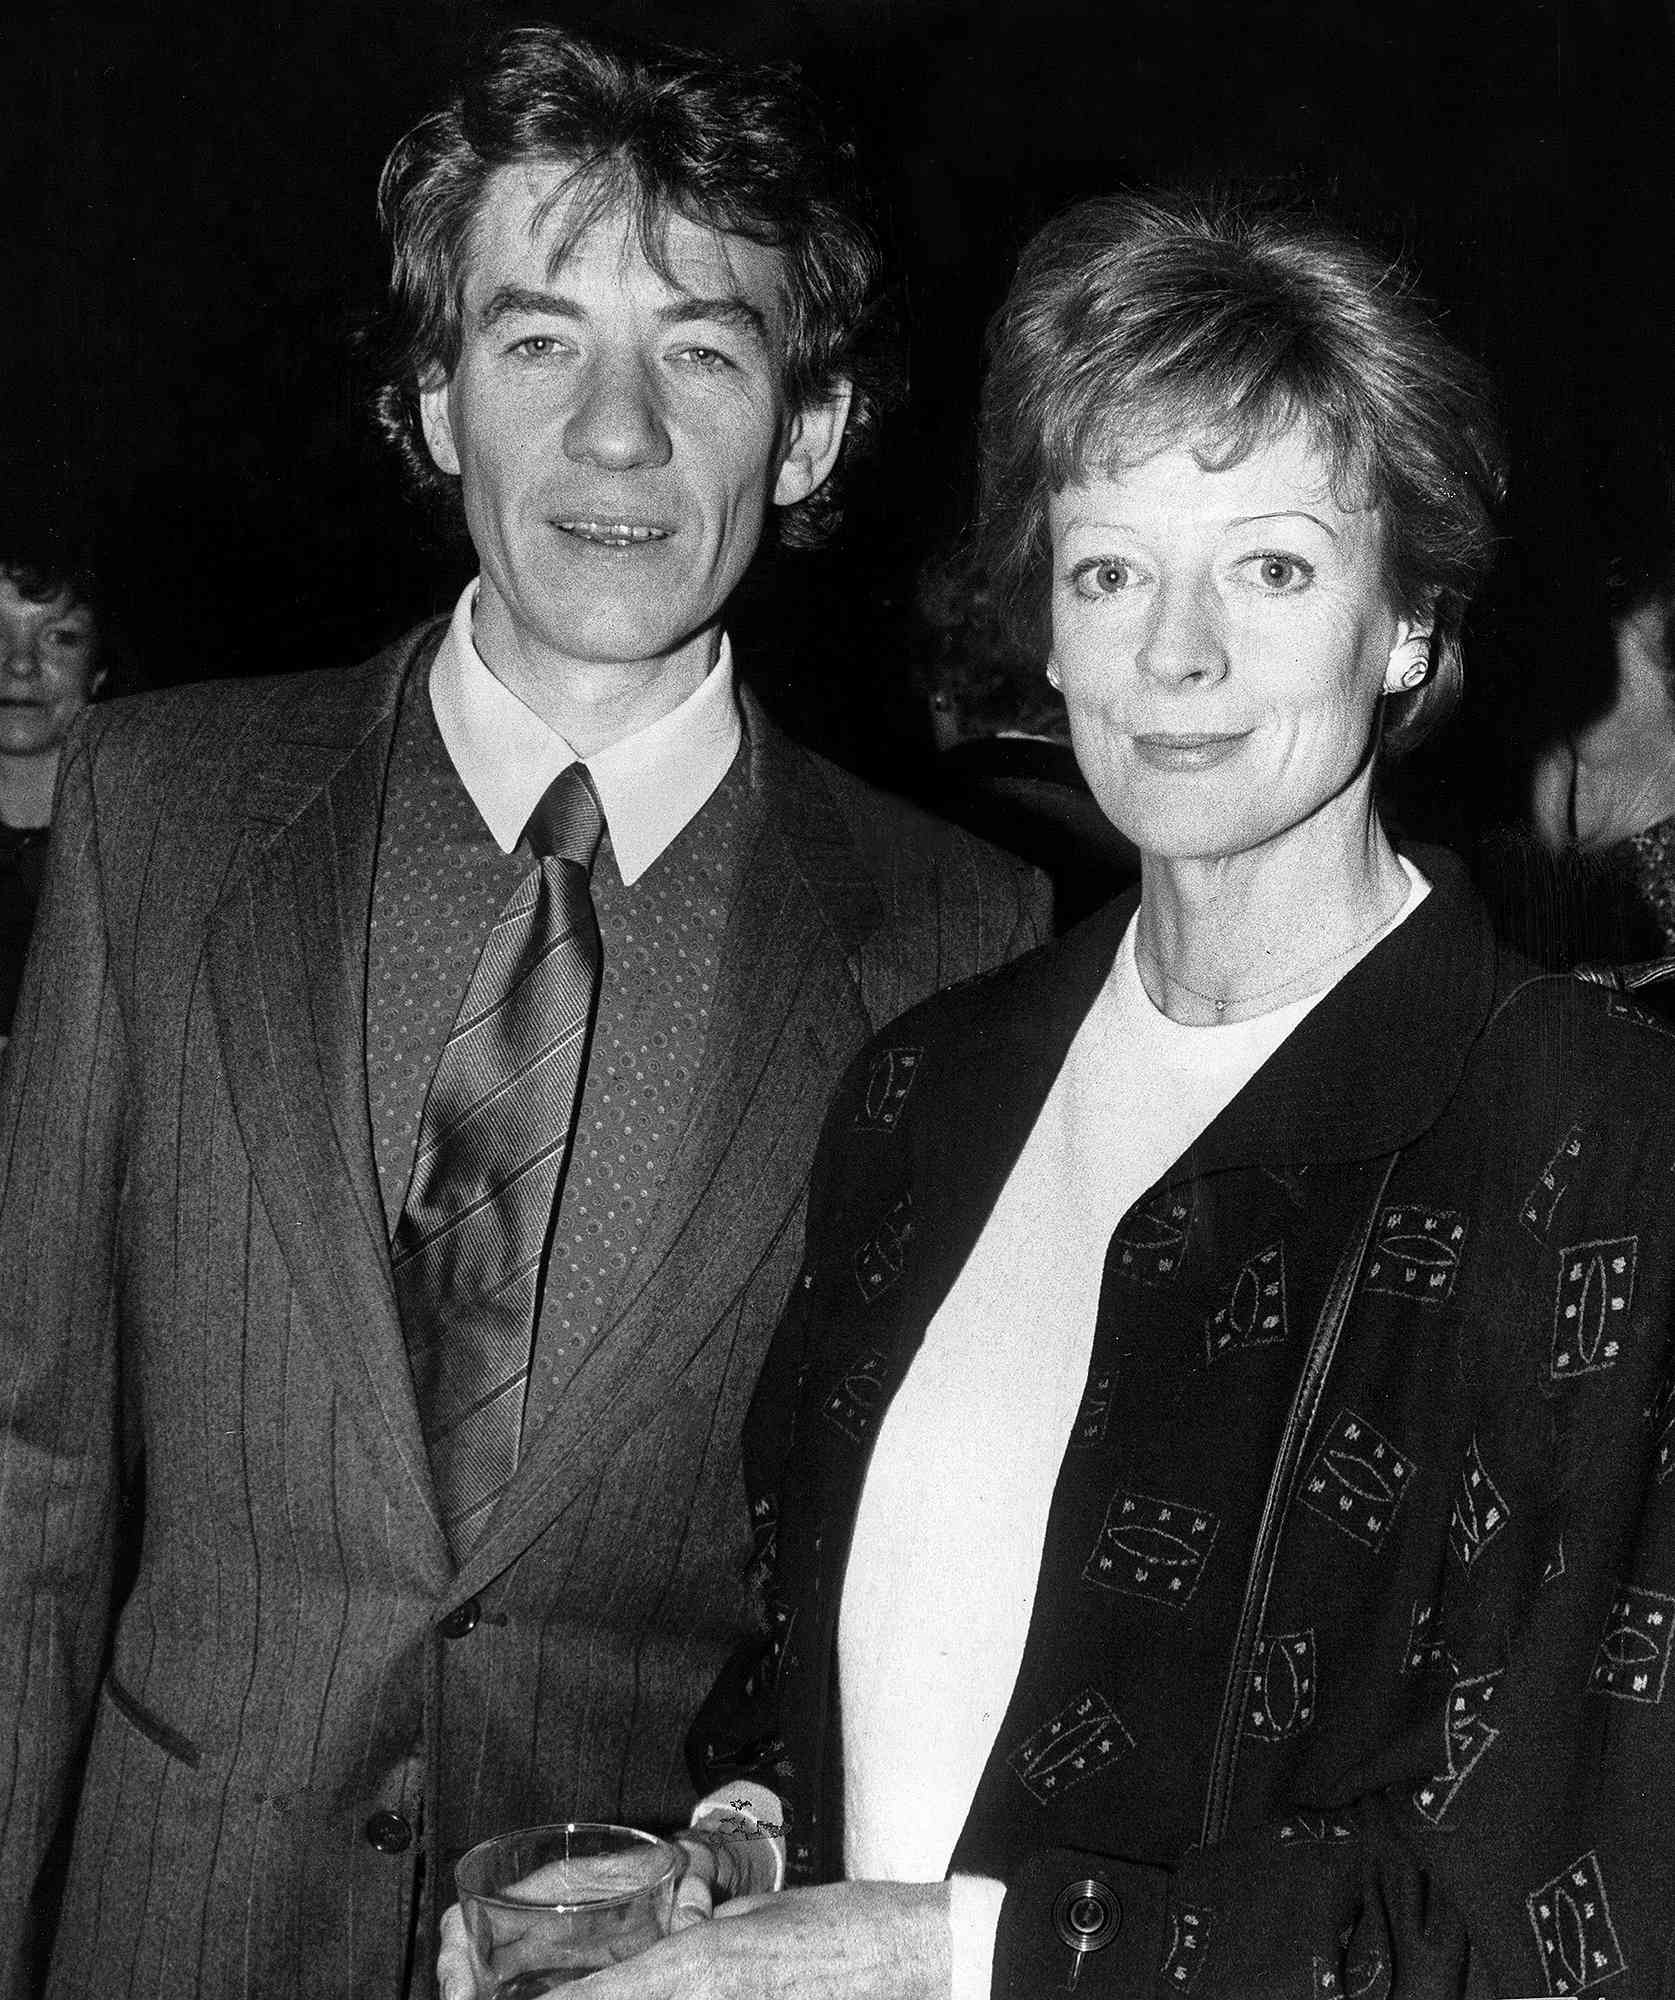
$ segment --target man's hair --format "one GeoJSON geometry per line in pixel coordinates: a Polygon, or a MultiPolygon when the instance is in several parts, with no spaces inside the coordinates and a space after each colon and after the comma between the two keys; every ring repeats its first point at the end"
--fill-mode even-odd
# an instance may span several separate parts
{"type": "MultiPolygon", "coordinates": [[[[475,226],[492,175],[511,164],[571,164],[579,198],[561,255],[601,216],[625,214],[648,261],[667,281],[664,233],[674,215],[781,252],[785,338],[781,384],[789,408],[798,412],[828,399],[846,379],[854,388],[840,468],[865,445],[898,374],[879,296],[883,260],[856,175],[852,146],[833,137],[793,65],[745,65],[701,52],[638,45],[543,24],[502,30],[486,42],[445,108],[425,117],[395,145],[380,178],[379,211],[392,257],[388,308],[372,342],[379,368],[378,417],[420,491],[458,496],[458,481],[435,467],[423,437],[418,392],[450,376],[461,354],[463,294],[475,226]]],[[[780,538],[793,545],[814,546],[836,523],[834,479],[780,516],[780,538]]]]}
{"type": "Polygon", "coordinates": [[[1418,691],[1389,698],[1383,742],[1391,750],[1410,748],[1446,717],[1460,695],[1460,622],[1494,555],[1493,512],[1505,493],[1505,451],[1486,374],[1445,336],[1403,269],[1309,214],[1220,194],[1120,196],[1084,201],[1047,224],[1026,247],[1007,298],[991,323],[982,414],[978,558],[1015,629],[1039,649],[1044,642],[1050,572],[1049,497],[1084,474],[1132,465],[1159,449],[1190,442],[1205,467],[1224,468],[1298,424],[1323,459],[1339,504],[1379,508],[1385,584],[1398,615],[1433,623],[1432,675],[1418,691]]]}

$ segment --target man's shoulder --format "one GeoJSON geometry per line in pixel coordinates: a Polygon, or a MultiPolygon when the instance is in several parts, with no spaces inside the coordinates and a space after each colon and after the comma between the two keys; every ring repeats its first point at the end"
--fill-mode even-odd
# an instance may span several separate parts
{"type": "Polygon", "coordinates": [[[988,884],[1001,885],[1033,899],[1044,879],[1032,865],[909,800],[861,778],[815,752],[799,746],[794,751],[810,778],[819,786],[874,874],[893,880],[916,876],[929,880],[963,873],[988,884]]]}
{"type": "Polygon", "coordinates": [[[207,678],[95,705],[79,721],[75,751],[87,758],[96,784],[113,778],[165,786],[175,796],[199,774],[220,794],[244,773],[270,766],[280,742],[350,745],[392,713],[404,675],[420,650],[435,640],[439,627],[431,620],[359,664],[257,676],[207,678]]]}

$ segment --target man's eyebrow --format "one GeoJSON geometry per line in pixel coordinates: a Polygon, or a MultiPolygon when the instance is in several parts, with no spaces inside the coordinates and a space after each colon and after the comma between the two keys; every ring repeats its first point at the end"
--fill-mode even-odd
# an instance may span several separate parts
{"type": "MultiPolygon", "coordinates": [[[[701,323],[728,325],[750,336],[765,349],[771,344],[767,317],[747,299],[734,293],[712,297],[680,296],[657,309],[658,322],[669,328],[701,323]]],[[[580,302],[565,294],[516,285],[503,285],[490,294],[476,313],[477,328],[485,333],[509,317],[529,316],[578,321],[588,317],[580,302]]]]}
{"type": "Polygon", "coordinates": [[[580,304],[566,295],[520,286],[506,285],[498,288],[486,299],[476,314],[476,322],[480,330],[487,331],[506,318],[520,315],[543,316],[572,320],[584,317],[580,304]]]}
{"type": "Polygon", "coordinates": [[[658,308],[657,318],[664,326],[673,327],[703,322],[730,326],[750,335],[764,348],[769,346],[769,327],[764,314],[748,300],[738,294],[705,298],[683,295],[658,308]]]}

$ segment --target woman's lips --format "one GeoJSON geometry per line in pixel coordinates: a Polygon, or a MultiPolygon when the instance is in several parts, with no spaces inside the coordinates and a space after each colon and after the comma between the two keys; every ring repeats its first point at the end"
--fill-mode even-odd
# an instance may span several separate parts
{"type": "Polygon", "coordinates": [[[1163,732],[1135,735],[1132,739],[1137,756],[1150,767],[1162,771],[1196,771],[1213,767],[1235,754],[1248,738],[1250,731],[1227,733],[1190,732],[1184,733],[1163,732]]]}

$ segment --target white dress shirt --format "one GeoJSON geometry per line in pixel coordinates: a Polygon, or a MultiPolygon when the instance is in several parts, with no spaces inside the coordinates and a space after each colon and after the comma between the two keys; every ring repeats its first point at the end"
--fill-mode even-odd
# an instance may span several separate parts
{"type": "MultiPolygon", "coordinates": [[[[720,784],[741,745],[742,725],[735,693],[730,641],[723,634],[716,663],[697,689],[668,714],[585,760],[599,797],[618,873],[626,886],[637,880],[693,818],[720,784]]],[[[429,692],[435,719],[454,768],[502,852],[512,853],[536,804],[556,776],[577,759],[566,740],[493,675],[474,643],[471,621],[478,587],[474,580],[461,595],[431,669],[429,692]]]]}

